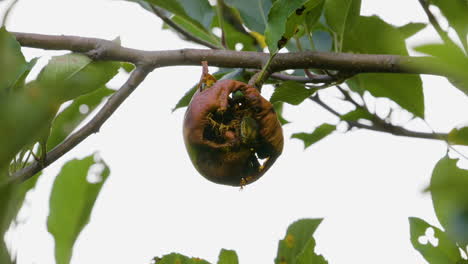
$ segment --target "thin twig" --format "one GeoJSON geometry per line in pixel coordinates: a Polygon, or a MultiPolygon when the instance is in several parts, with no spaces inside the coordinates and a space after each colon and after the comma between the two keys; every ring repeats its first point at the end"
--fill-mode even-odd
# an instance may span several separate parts
{"type": "MultiPolygon", "coordinates": [[[[392,134],[392,135],[409,137],[416,138],[426,139],[441,140],[447,140],[448,135],[444,133],[429,133],[413,131],[408,130],[402,127],[392,125],[387,123],[383,124],[375,125],[368,125],[360,123],[356,121],[352,121],[344,120],[350,127],[354,127],[392,134]]],[[[320,99],[318,95],[317,95],[308,98],[313,101],[337,117],[341,118],[341,114],[329,106],[320,99]]]]}
{"type": "Polygon", "coordinates": [[[150,5],[153,12],[153,13],[166,23],[166,24],[179,33],[184,36],[187,40],[192,41],[199,44],[207,47],[213,49],[221,49],[221,47],[217,46],[194,35],[187,31],[183,28],[173,21],[163,13],[163,11],[151,4],[150,5]]]}
{"type": "Polygon", "coordinates": [[[103,124],[115,111],[135,89],[145,78],[151,70],[148,66],[144,65],[142,66],[138,66],[131,74],[128,79],[118,91],[112,95],[98,113],[85,125],[80,129],[71,135],[47,154],[46,158],[42,164],[36,161],[27,167],[16,172],[9,178],[9,183],[25,181],[61,157],[93,133],[97,133],[103,124]]]}
{"type": "MultiPolygon", "coordinates": [[[[211,66],[233,68],[252,68],[261,69],[268,59],[269,53],[257,52],[222,50],[188,49],[157,51],[148,51],[126,48],[107,40],[72,36],[60,36],[25,33],[14,33],[21,46],[55,50],[68,50],[78,52],[87,52],[104,43],[113,43],[113,47],[107,49],[101,59],[119,61],[150,64],[154,67],[159,67],[189,65],[199,66],[202,60],[209,61],[211,66]]],[[[310,68],[334,70],[343,72],[364,73],[375,73],[379,72],[396,73],[433,74],[433,75],[450,76],[450,70],[440,64],[438,60],[425,56],[420,57],[391,55],[359,54],[305,51],[294,53],[280,53],[275,57],[270,66],[271,71],[275,72],[290,69],[299,69],[310,68]]]]}
{"type": "Polygon", "coordinates": [[[446,44],[455,45],[456,45],[449,37],[447,32],[442,29],[442,28],[433,14],[430,10],[429,7],[429,2],[426,0],[419,0],[419,2],[427,16],[429,21],[436,31],[441,38],[446,44]]]}
{"type": "Polygon", "coordinates": [[[351,97],[350,93],[343,88],[339,85],[336,85],[337,89],[341,92],[344,97],[345,100],[350,102],[357,108],[365,108],[361,105],[355,100],[351,97]]]}
{"type": "Polygon", "coordinates": [[[6,23],[12,10],[18,2],[18,0],[13,0],[9,5],[5,11],[1,22],[0,25],[0,27],[5,26],[6,26],[6,23]]]}

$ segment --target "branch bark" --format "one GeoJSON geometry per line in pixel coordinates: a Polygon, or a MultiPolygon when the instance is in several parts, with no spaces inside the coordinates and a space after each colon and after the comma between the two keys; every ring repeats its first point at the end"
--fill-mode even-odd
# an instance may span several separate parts
{"type": "MultiPolygon", "coordinates": [[[[68,50],[76,52],[87,52],[105,46],[106,50],[99,59],[130,62],[135,64],[142,63],[149,65],[154,68],[183,65],[200,65],[201,61],[206,60],[212,66],[232,68],[250,68],[261,69],[268,59],[270,54],[259,52],[247,52],[224,50],[186,49],[159,51],[146,51],[122,47],[116,43],[107,40],[72,36],[60,36],[24,33],[13,33],[23,47],[39,48],[53,50],[68,50]]],[[[430,57],[417,57],[393,55],[359,54],[305,51],[293,53],[283,53],[276,55],[271,64],[270,71],[275,72],[288,69],[298,69],[311,68],[356,73],[396,73],[427,74],[449,76],[449,72],[434,59],[430,57]]]]}
{"type": "MultiPolygon", "coordinates": [[[[397,136],[403,136],[407,137],[427,139],[438,140],[442,140],[447,141],[448,135],[444,133],[430,133],[420,132],[408,130],[402,127],[395,126],[380,119],[381,122],[374,123],[373,125],[368,125],[360,123],[356,121],[345,121],[351,128],[353,127],[370,130],[374,131],[388,133],[397,136]]],[[[318,95],[309,97],[309,99],[313,101],[322,107],[326,110],[341,119],[341,114],[332,108],[320,99],[318,95]]],[[[378,118],[376,115],[375,117],[377,120],[378,118]]]]}

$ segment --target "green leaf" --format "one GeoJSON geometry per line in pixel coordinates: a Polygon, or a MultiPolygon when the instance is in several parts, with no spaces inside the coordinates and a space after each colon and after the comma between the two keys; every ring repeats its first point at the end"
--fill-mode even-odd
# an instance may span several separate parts
{"type": "Polygon", "coordinates": [[[272,5],[272,0],[255,0],[249,1],[229,0],[225,0],[226,4],[238,10],[243,21],[248,28],[259,33],[263,34],[265,30],[267,23],[267,17],[272,5]]]}
{"type": "Polygon", "coordinates": [[[295,133],[290,137],[292,138],[301,139],[304,143],[304,149],[308,148],[308,147],[317,142],[321,140],[330,134],[336,129],[336,125],[327,124],[325,123],[316,128],[312,133],[295,133]]]}
{"type": "Polygon", "coordinates": [[[316,92],[316,89],[310,89],[306,88],[304,84],[293,81],[285,81],[278,86],[274,91],[269,101],[273,103],[278,102],[285,102],[293,105],[297,105],[301,103],[311,95],[316,92]]]}
{"type": "MultiPolygon", "coordinates": [[[[342,47],[342,43],[345,36],[345,32],[349,31],[354,28],[357,20],[359,18],[361,5],[361,0],[327,0],[325,4],[324,11],[325,17],[328,25],[335,33],[339,39],[339,43],[335,43],[335,46],[338,47],[338,51],[341,51],[342,47]]],[[[363,42],[366,42],[365,38],[360,40],[363,42]]]]}
{"type": "Polygon", "coordinates": [[[438,61],[442,68],[444,68],[447,73],[448,78],[451,83],[460,90],[468,96],[468,77],[466,73],[466,69],[468,68],[468,58],[462,50],[457,46],[449,44],[428,44],[420,46],[414,48],[416,51],[434,56],[438,61]]]}
{"type": "Polygon", "coordinates": [[[458,261],[462,260],[459,249],[447,236],[443,231],[436,227],[429,224],[423,220],[415,217],[410,217],[409,220],[410,226],[410,230],[411,242],[414,248],[419,251],[421,255],[425,258],[428,263],[433,264],[440,264],[445,263],[450,264],[455,263],[459,263],[458,261]],[[434,236],[438,241],[437,246],[432,245],[428,240],[424,245],[419,240],[422,238],[427,240],[426,233],[428,229],[434,230],[434,236]]]}
{"type": "Polygon", "coordinates": [[[4,27],[1,27],[0,30],[0,91],[0,97],[3,97],[4,93],[8,92],[21,77],[28,68],[28,64],[25,59],[21,51],[20,44],[16,40],[16,39],[13,35],[6,31],[4,27]]]}
{"type": "MultiPolygon", "coordinates": [[[[257,51],[256,41],[254,37],[246,32],[242,32],[237,29],[232,24],[225,20],[223,24],[223,29],[225,33],[225,41],[228,49],[232,50],[236,50],[236,44],[241,43],[242,45],[242,51],[257,51]]],[[[219,21],[216,16],[216,18],[213,23],[212,27],[219,27],[219,21]]]]}
{"type": "Polygon", "coordinates": [[[276,102],[272,104],[274,105],[273,106],[277,115],[279,122],[280,120],[281,125],[284,125],[290,123],[290,121],[286,120],[283,116],[283,109],[284,103],[282,102],[276,102]]]}
{"type": "MultiPolygon", "coordinates": [[[[193,22],[181,16],[176,15],[171,18],[172,21],[188,32],[197,37],[200,39],[204,40],[216,46],[221,47],[221,43],[218,37],[215,36],[204,28],[193,22]]],[[[172,30],[173,29],[169,27],[169,29],[171,29],[172,30]]],[[[174,32],[178,33],[177,31],[174,32]]]]}
{"type": "Polygon", "coordinates": [[[12,90],[16,90],[24,87],[25,85],[25,81],[30,72],[37,62],[39,58],[35,58],[28,62],[26,67],[25,67],[23,72],[16,81],[11,88],[12,90]]]}
{"type": "Polygon", "coordinates": [[[468,190],[468,171],[458,168],[456,164],[458,160],[450,158],[446,156],[439,161],[433,171],[430,184],[429,190],[431,193],[432,200],[436,216],[450,238],[461,246],[465,247],[468,243],[468,197],[466,194],[466,190],[468,190]]]}
{"type": "Polygon", "coordinates": [[[144,0],[147,2],[153,4],[162,8],[172,13],[172,14],[177,15],[189,20],[193,23],[198,24],[200,27],[209,28],[210,25],[214,16],[214,11],[210,4],[209,4],[208,0],[144,0]]]}
{"type": "Polygon", "coordinates": [[[468,33],[468,1],[464,0],[431,0],[430,3],[436,5],[441,10],[443,14],[447,19],[450,25],[457,33],[464,47],[468,52],[468,45],[467,41],[468,33]]]}
{"type": "Polygon", "coordinates": [[[43,93],[45,93],[50,97],[59,102],[64,102],[85,94],[89,93],[103,86],[117,74],[120,64],[116,62],[102,61],[94,61],[82,54],[73,53],[60,56],[53,57],[40,73],[37,79],[38,83],[41,87],[43,93]]]}
{"type": "Polygon", "coordinates": [[[5,233],[9,228],[12,223],[16,218],[20,209],[23,206],[25,198],[28,192],[35,187],[37,180],[41,173],[38,173],[30,179],[25,182],[20,184],[16,183],[3,185],[4,178],[0,176],[0,212],[2,212],[0,215],[0,263],[11,263],[11,258],[3,238],[4,238],[5,233]]]}
{"type": "Polygon", "coordinates": [[[375,54],[385,54],[404,55],[408,55],[404,36],[399,29],[387,23],[377,16],[362,16],[355,18],[355,26],[345,31],[343,47],[344,52],[375,54]],[[371,34],[373,41],[363,41],[364,37],[369,37],[371,34]]]}
{"type": "Polygon", "coordinates": [[[413,23],[411,22],[399,27],[398,28],[400,32],[405,39],[410,37],[414,35],[423,29],[428,25],[424,23],[413,23]]]}
{"type": "Polygon", "coordinates": [[[316,243],[313,237],[311,237],[305,246],[303,251],[297,256],[297,259],[296,264],[326,264],[328,263],[322,255],[319,255],[315,253],[315,249],[316,243]]]}
{"type": "Polygon", "coordinates": [[[301,219],[291,224],[288,228],[286,235],[284,239],[279,241],[277,256],[275,260],[275,264],[288,263],[296,263],[296,258],[303,252],[315,231],[323,219],[301,219]]]}
{"type": "Polygon", "coordinates": [[[210,264],[207,261],[199,258],[190,258],[186,256],[176,253],[172,253],[164,256],[155,263],[160,264],[210,264]]]}
{"type": "Polygon", "coordinates": [[[450,144],[459,145],[463,145],[468,146],[468,127],[463,127],[459,128],[455,128],[451,130],[448,136],[448,141],[450,144]]]}
{"type": "Polygon", "coordinates": [[[317,23],[318,22],[320,17],[321,17],[325,2],[325,0],[319,0],[318,2],[317,0],[317,5],[306,12],[306,16],[305,21],[309,30],[313,28],[317,23]]]}
{"type": "Polygon", "coordinates": [[[269,50],[271,54],[275,54],[278,50],[285,46],[286,43],[291,36],[282,36],[287,32],[291,32],[295,30],[296,25],[293,23],[287,23],[289,19],[296,21],[298,16],[296,13],[296,10],[301,10],[297,12],[302,16],[302,7],[308,0],[278,0],[273,3],[273,5],[268,15],[268,24],[265,31],[266,42],[268,46],[269,50]]]}
{"type": "MultiPolygon", "coordinates": [[[[387,97],[415,115],[424,118],[424,98],[421,78],[417,75],[381,73],[369,73],[358,75],[351,79],[350,86],[354,91],[361,93],[365,90],[369,91],[374,97],[387,97]]],[[[404,37],[398,29],[380,19],[377,15],[370,17],[359,17],[356,22],[355,26],[352,30],[346,31],[343,46],[343,51],[346,52],[372,54],[383,54],[408,55],[404,37]],[[373,36],[373,41],[362,41],[370,35],[373,36]]]]}
{"type": "Polygon", "coordinates": [[[340,117],[342,121],[357,121],[360,119],[364,119],[372,121],[374,118],[374,117],[370,112],[365,109],[362,108],[358,108],[345,114],[340,117]]]}
{"type": "Polygon", "coordinates": [[[132,72],[135,68],[135,65],[131,63],[125,62],[121,62],[121,65],[122,69],[123,69],[128,73],[132,72]]]}
{"type": "Polygon", "coordinates": [[[13,262],[11,260],[11,258],[6,245],[3,239],[3,235],[0,240],[0,262],[6,264],[13,264],[13,262]]]}
{"type": "Polygon", "coordinates": [[[230,250],[222,249],[219,255],[218,261],[217,264],[237,264],[239,263],[237,254],[236,253],[234,250],[230,250]]]}
{"type": "Polygon", "coordinates": [[[75,159],[68,162],[64,165],[55,180],[53,186],[50,199],[50,211],[47,221],[48,231],[53,235],[55,242],[55,258],[57,264],[69,264],[71,258],[74,244],[78,236],[84,227],[88,224],[92,209],[99,193],[110,172],[106,164],[102,161],[94,161],[94,154],[80,160],[75,159]],[[101,171],[95,170],[90,170],[94,164],[103,168],[101,171]],[[93,182],[88,181],[88,175],[95,176],[97,180],[93,182]]]}
{"type": "Polygon", "coordinates": [[[47,142],[47,149],[50,150],[52,149],[64,140],[75,128],[100,104],[104,98],[114,93],[114,90],[103,87],[98,89],[91,93],[81,96],[77,98],[66,108],[56,117],[52,124],[50,135],[47,142]],[[81,113],[80,108],[85,107],[86,112],[81,113]]]}
{"type": "Polygon", "coordinates": [[[27,84],[24,88],[15,90],[6,97],[0,97],[0,147],[0,171],[7,166],[16,154],[25,147],[35,142],[45,134],[47,134],[50,122],[53,118],[58,110],[59,104],[52,102],[50,97],[45,93],[41,93],[41,90],[36,81],[27,84]]]}

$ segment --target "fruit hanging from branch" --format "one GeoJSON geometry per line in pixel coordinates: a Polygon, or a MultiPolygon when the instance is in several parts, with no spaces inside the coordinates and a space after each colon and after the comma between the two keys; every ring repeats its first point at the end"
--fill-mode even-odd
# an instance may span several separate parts
{"type": "Polygon", "coordinates": [[[270,168],[282,152],[284,139],[280,122],[271,103],[261,96],[259,91],[254,87],[245,83],[234,80],[222,80],[218,81],[208,73],[208,66],[206,62],[202,62],[203,66],[203,72],[195,94],[194,94],[185,114],[183,129],[184,140],[189,155],[193,164],[200,174],[209,180],[216,183],[234,186],[244,186],[257,180],[270,168]]]}

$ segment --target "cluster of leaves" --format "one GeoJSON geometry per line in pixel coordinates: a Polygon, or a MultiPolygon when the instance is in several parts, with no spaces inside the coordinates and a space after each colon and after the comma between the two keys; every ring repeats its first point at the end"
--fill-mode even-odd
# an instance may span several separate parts
{"type": "MultiPolygon", "coordinates": [[[[267,49],[273,58],[282,48],[292,52],[306,50],[377,54],[409,55],[405,40],[426,27],[421,23],[412,23],[399,27],[390,24],[376,16],[364,16],[360,14],[361,0],[253,0],[249,1],[217,0],[214,6],[207,0],[127,0],[136,2],[149,11],[160,10],[177,26],[214,47],[244,51],[263,51],[267,49]],[[215,28],[219,28],[222,34],[215,34],[215,28]],[[371,35],[374,41],[364,41],[371,35]]],[[[0,35],[0,183],[0,238],[12,226],[28,191],[34,187],[40,174],[20,185],[9,183],[9,175],[23,168],[36,158],[43,162],[47,151],[62,143],[105,98],[114,92],[104,85],[116,75],[121,64],[114,62],[93,61],[83,54],[69,54],[53,57],[34,79],[28,76],[38,59],[26,61],[14,36],[1,27],[0,35]]],[[[468,232],[468,200],[463,194],[468,187],[468,172],[457,167],[456,161],[445,157],[436,165],[429,189],[437,216],[444,230],[439,229],[417,218],[410,218],[411,238],[414,246],[429,263],[467,263],[459,252],[466,251],[468,232]],[[433,230],[439,245],[423,242],[429,230],[433,230]]],[[[381,119],[366,106],[362,98],[365,93],[389,99],[418,118],[424,118],[424,95],[421,79],[419,75],[367,73],[317,86],[291,80],[287,82],[271,78],[266,81],[276,87],[270,100],[280,115],[284,103],[297,106],[307,99],[316,99],[320,89],[344,83],[340,88],[345,102],[352,103],[355,109],[347,113],[336,113],[343,122],[358,122],[365,119],[370,124],[385,125],[386,120],[381,119]],[[352,97],[362,97],[356,102],[352,97]]],[[[95,200],[110,171],[102,160],[91,155],[83,159],[68,161],[56,178],[50,198],[50,214],[48,220],[48,230],[54,236],[56,261],[60,264],[69,264],[75,239],[87,223],[95,200]]],[[[440,44],[427,44],[414,48],[419,52],[432,56],[447,73],[450,82],[463,93],[468,94],[467,59],[468,2],[460,0],[433,0],[429,3],[438,7],[458,36],[462,46],[457,46],[453,40],[440,44]]],[[[321,220],[301,220],[290,226],[284,240],[280,241],[276,263],[327,263],[323,257],[314,253],[315,242],[312,235],[321,220]]],[[[291,136],[303,141],[306,148],[334,132],[338,125],[324,123],[311,133],[298,133],[291,136]]],[[[243,69],[221,69],[214,77],[247,81],[253,73],[243,69]]],[[[457,127],[450,132],[448,140],[451,144],[468,145],[468,127],[457,127]]],[[[205,261],[174,254],[155,259],[159,263],[196,263],[205,261]]],[[[236,252],[223,250],[218,263],[238,263],[236,252]]],[[[316,69],[295,70],[292,75],[305,77],[311,74],[337,74],[316,69]]],[[[11,257],[2,238],[0,244],[0,263],[10,263],[11,257]]],[[[179,101],[174,110],[188,105],[194,92],[193,88],[179,101]]],[[[289,123],[280,116],[283,124],[289,123]]]]}
{"type": "MultiPolygon", "coordinates": [[[[407,39],[426,27],[425,23],[410,23],[399,27],[389,24],[377,16],[364,16],[360,14],[361,0],[261,0],[243,1],[217,0],[215,6],[211,6],[207,0],[187,1],[182,0],[172,1],[156,0],[132,0],[151,10],[148,6],[153,5],[166,10],[171,20],[191,34],[204,40],[219,48],[236,49],[242,43],[242,51],[261,51],[267,48],[272,58],[280,49],[285,48],[290,52],[309,50],[316,51],[328,51],[370,54],[408,55],[407,39]],[[221,29],[222,36],[215,35],[212,30],[217,27],[221,29]],[[195,13],[193,5],[201,6],[195,13]],[[371,35],[373,41],[365,41],[371,35]]],[[[354,110],[343,114],[336,112],[341,121],[358,122],[365,120],[372,125],[384,127],[390,123],[391,117],[382,118],[378,116],[367,107],[363,99],[365,93],[378,97],[387,98],[396,103],[396,107],[389,112],[402,108],[412,114],[414,118],[424,119],[425,111],[423,85],[419,75],[401,74],[370,73],[358,75],[322,86],[315,86],[293,81],[281,81],[271,78],[266,82],[276,87],[270,100],[275,106],[280,114],[284,103],[299,105],[307,99],[318,98],[317,94],[318,90],[345,82],[339,88],[345,102],[353,104],[354,110]]],[[[465,194],[468,178],[467,171],[458,168],[455,161],[445,157],[439,162],[434,170],[429,190],[433,199],[435,211],[445,232],[417,218],[410,218],[411,240],[414,246],[429,263],[466,263],[460,252],[466,251],[468,232],[468,201],[465,194]],[[438,240],[438,246],[434,246],[423,239],[429,229],[435,230],[435,236],[438,240]]],[[[439,8],[459,37],[462,47],[455,45],[451,41],[440,44],[425,44],[414,48],[418,52],[429,55],[438,60],[440,67],[445,69],[450,82],[463,93],[468,94],[468,78],[466,72],[468,65],[467,51],[468,15],[468,3],[464,1],[450,1],[434,0],[429,3],[439,8]]],[[[334,132],[338,125],[324,123],[310,133],[295,133],[292,137],[302,140],[306,148],[334,132]]],[[[215,74],[217,78],[237,79],[246,82],[253,73],[240,69],[222,69],[215,74]]],[[[455,127],[449,134],[448,144],[468,145],[468,127],[455,127]]],[[[276,259],[276,263],[322,263],[321,260],[303,262],[300,257],[291,261],[286,254],[276,259]]],[[[174,110],[187,106],[195,90],[193,86],[177,104],[174,110]]],[[[314,69],[295,70],[293,75],[306,76],[307,70],[315,74],[330,74],[314,69]]],[[[288,240],[287,236],[280,244],[280,249],[286,247],[288,240]]],[[[282,123],[287,125],[287,121],[280,116],[282,123]]]]}
{"type": "MultiPolygon", "coordinates": [[[[304,264],[308,263],[321,264],[326,264],[328,263],[323,256],[316,253],[315,248],[316,243],[313,234],[318,227],[322,220],[323,219],[301,219],[291,224],[288,228],[284,239],[279,241],[277,255],[275,259],[275,264],[304,264]]],[[[199,258],[190,258],[176,253],[172,253],[161,257],[156,257],[152,260],[154,264],[210,264],[207,261],[199,258]]],[[[239,264],[238,257],[235,251],[222,249],[219,255],[219,258],[217,264],[239,264]]]]}
{"type": "MultiPolygon", "coordinates": [[[[41,173],[24,183],[20,184],[10,181],[10,175],[28,165],[35,159],[44,162],[46,151],[52,149],[64,141],[101,102],[115,91],[104,86],[116,74],[121,64],[114,62],[93,61],[83,54],[69,54],[53,57],[34,80],[26,81],[37,60],[26,61],[14,36],[7,32],[4,28],[0,28],[0,85],[0,170],[0,242],[0,263],[11,263],[11,259],[3,239],[5,232],[15,224],[16,217],[25,199],[27,192],[34,187],[41,173]]],[[[88,223],[90,213],[98,193],[109,174],[109,170],[104,162],[93,154],[81,160],[72,160],[66,163],[56,178],[50,198],[50,213],[48,219],[48,229],[55,239],[56,255],[57,263],[63,264],[69,263],[74,242],[82,229],[88,223]]]]}
{"type": "MultiPolygon", "coordinates": [[[[344,52],[368,54],[380,54],[409,55],[405,40],[426,27],[425,23],[410,23],[399,27],[391,25],[377,16],[364,16],[360,14],[361,0],[257,0],[253,2],[219,0],[216,6],[211,6],[207,0],[188,1],[132,0],[139,3],[151,12],[150,6],[156,6],[166,10],[171,20],[188,32],[220,48],[236,49],[236,44],[242,46],[241,51],[262,51],[266,46],[273,57],[282,47],[291,52],[307,50],[344,52]],[[221,28],[223,36],[218,36],[213,33],[213,28],[221,28]],[[372,35],[374,41],[362,41],[372,35]]],[[[424,118],[425,111],[423,87],[420,75],[377,73],[360,74],[346,80],[338,80],[338,82],[345,81],[348,92],[359,98],[368,93],[375,97],[385,97],[398,104],[396,110],[403,108],[415,117],[424,118]]],[[[464,71],[468,64],[468,60],[462,48],[448,44],[427,44],[415,48],[415,50],[438,58],[442,67],[446,68],[454,85],[467,94],[467,78],[464,71]]],[[[281,113],[283,103],[298,105],[325,87],[317,87],[294,81],[281,81],[270,78],[267,82],[276,86],[271,101],[281,113]]],[[[467,30],[460,25],[468,24],[468,19],[443,1],[434,1],[434,4],[441,8],[452,26],[461,34],[467,30]]],[[[294,134],[293,138],[302,139],[307,147],[335,131],[337,124],[322,124],[315,132],[294,134]]],[[[359,106],[355,104],[355,111],[339,115],[342,121],[354,121],[365,120],[371,123],[376,122],[376,115],[363,105],[359,106]]],[[[453,129],[449,141],[453,144],[467,144],[466,131],[461,128],[453,129]]],[[[230,73],[228,77],[246,81],[253,75],[247,72],[240,73],[238,69],[233,70],[223,69],[216,75],[220,76],[230,73]]],[[[177,104],[174,110],[188,105],[194,92],[192,87],[177,104]]],[[[293,75],[305,76],[304,70],[296,70],[293,75]]],[[[460,5],[457,10],[464,10],[468,13],[468,6],[460,5]]],[[[323,71],[310,69],[314,73],[323,73],[323,71]]],[[[283,124],[289,123],[283,118],[283,124]]]]}

